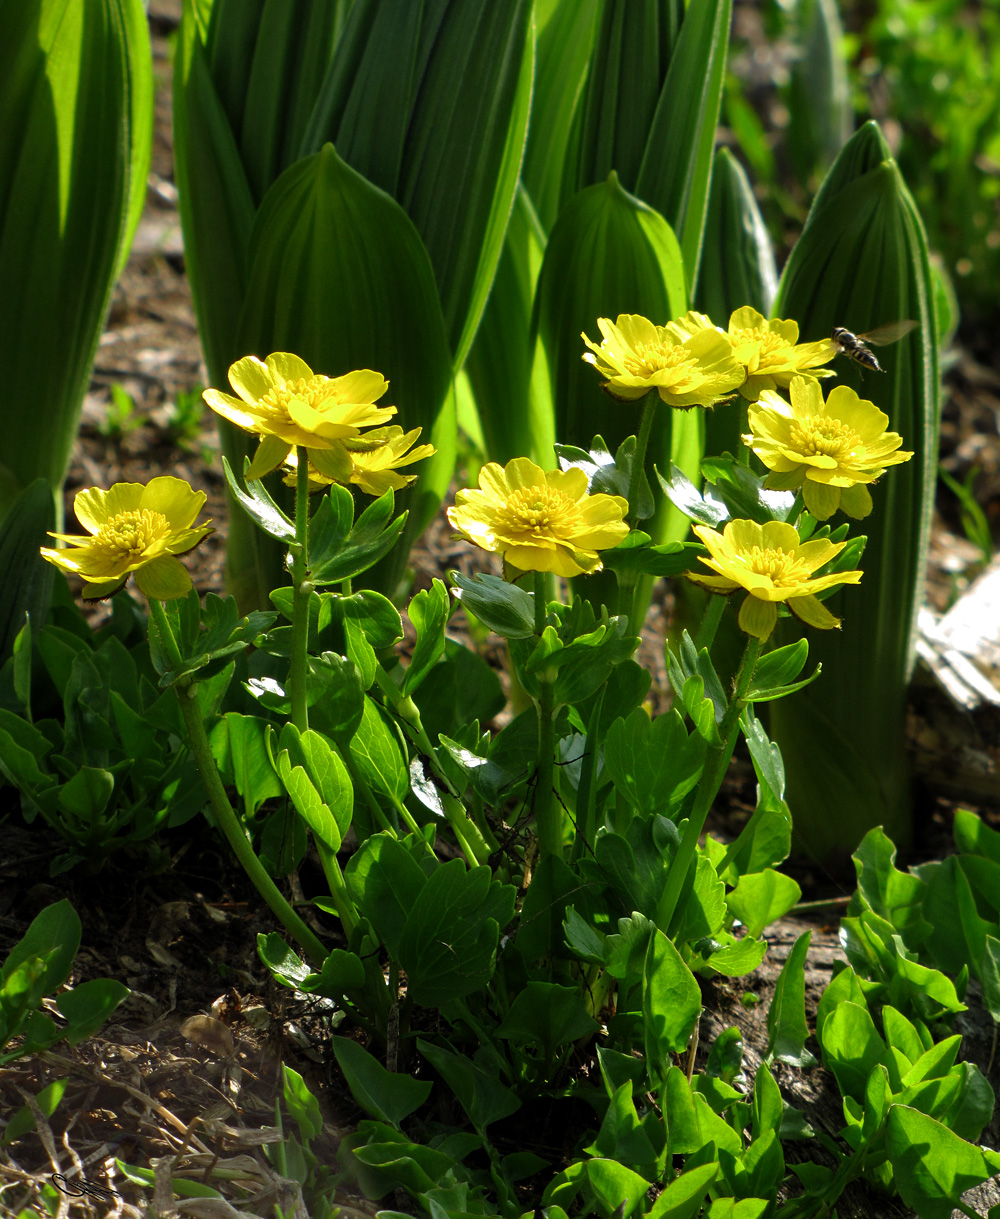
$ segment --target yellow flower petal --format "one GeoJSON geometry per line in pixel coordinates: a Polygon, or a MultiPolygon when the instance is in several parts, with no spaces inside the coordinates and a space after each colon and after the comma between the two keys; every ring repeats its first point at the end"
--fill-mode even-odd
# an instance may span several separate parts
{"type": "MultiPolygon", "coordinates": [[[[889,418],[872,403],[862,399],[850,387],[836,386],[824,402],[821,388],[813,378],[797,376],[791,379],[789,403],[774,394],[765,394],[758,406],[749,408],[750,447],[773,474],[767,481],[768,487],[788,489],[801,485],[808,509],[823,520],[832,513],[833,491],[874,482],[889,465],[899,464],[913,455],[898,451],[903,440],[898,434],[886,431],[889,418]]],[[[865,502],[861,498],[848,501],[858,507],[865,502]]],[[[836,503],[843,507],[842,495],[836,503]]]]}
{"type": "Polygon", "coordinates": [[[191,587],[189,577],[174,555],[192,549],[212,530],[207,524],[192,528],[194,520],[205,504],[205,493],[194,491],[185,481],[169,476],[160,476],[146,485],[119,483],[107,490],[91,489],[79,493],[75,501],[78,516],[89,535],[51,535],[71,546],[71,550],[40,549],[43,557],[65,571],[80,575],[85,581],[84,595],[89,599],[110,596],[122,586],[130,573],[136,573],[138,586],[160,600],[182,595],[191,587]]]}
{"type": "Polygon", "coordinates": [[[802,616],[814,626],[827,620],[811,606],[817,592],[840,585],[858,583],[862,574],[859,570],[814,576],[815,572],[842,551],[846,543],[833,543],[827,537],[800,543],[796,529],[785,522],[769,521],[762,525],[748,519],[728,522],[721,535],[706,526],[694,526],[694,532],[710,551],[710,557],[699,560],[718,575],[709,577],[700,572],[689,573],[689,578],[715,592],[729,593],[736,587],[743,587],[750,594],[740,611],[740,628],[760,638],[767,638],[773,628],[776,612],[761,610],[760,604],[773,606],[780,601],[795,609],[801,600],[807,600],[802,616]]]}
{"type": "Polygon", "coordinates": [[[290,443],[271,433],[263,436],[245,475],[247,480],[259,480],[279,467],[287,457],[292,447],[290,443]]]}
{"type": "Polygon", "coordinates": [[[569,577],[601,569],[597,551],[617,545],[629,532],[624,520],[628,503],[621,497],[587,494],[587,478],[581,470],[545,471],[526,458],[515,458],[503,467],[490,462],[480,470],[479,490],[463,489],[457,492],[455,505],[447,513],[450,523],[461,535],[490,552],[501,553],[507,565],[520,571],[546,571],[569,577]]]}

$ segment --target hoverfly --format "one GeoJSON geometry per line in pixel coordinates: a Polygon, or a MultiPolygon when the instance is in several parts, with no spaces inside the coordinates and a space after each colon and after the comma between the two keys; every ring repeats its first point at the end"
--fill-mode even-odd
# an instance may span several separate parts
{"type": "Polygon", "coordinates": [[[916,327],[918,323],[910,319],[884,325],[866,333],[856,334],[842,327],[837,327],[832,331],[831,340],[838,345],[841,353],[850,359],[873,371],[881,372],[885,371],[867,345],[884,346],[896,342],[916,327]]]}

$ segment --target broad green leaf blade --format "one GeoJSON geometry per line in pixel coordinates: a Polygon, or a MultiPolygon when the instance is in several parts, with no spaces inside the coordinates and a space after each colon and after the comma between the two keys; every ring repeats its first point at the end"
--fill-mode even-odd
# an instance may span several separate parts
{"type": "Polygon", "coordinates": [[[303,147],[315,152],[324,140],[332,140],[346,161],[399,201],[419,231],[433,266],[455,370],[460,370],[477,329],[501,252],[524,149],[529,111],[534,47],[530,0],[500,0],[485,6],[447,0],[394,7],[360,1],[350,16],[303,147]]]}
{"type": "Polygon", "coordinates": [[[876,125],[870,122],[846,144],[818,194],[801,237],[785,267],[774,313],[797,320],[804,340],[822,339],[838,324],[859,333],[884,323],[912,317],[920,328],[879,353],[886,374],[869,373],[862,382],[858,365],[840,359],[837,375],[889,415],[889,428],[901,434],[914,459],[888,472],[874,490],[874,509],[863,525],[868,538],[862,583],[845,596],[838,592],[825,604],[844,621],[842,630],[810,633],[811,654],[823,664],[822,694],[815,687],[772,709],[772,732],[785,757],[790,805],[796,816],[796,831],[818,856],[835,848],[853,848],[868,829],[877,824],[904,850],[912,832],[905,739],[905,694],[913,660],[915,616],[920,602],[937,467],[939,381],[933,291],[925,235],[911,197],[876,125]],[[876,697],[858,699],[856,677],[860,672],[876,697]]]}
{"type": "Polygon", "coordinates": [[[804,969],[811,933],[805,932],[797,938],[782,968],[768,1012],[768,1058],[794,1065],[807,1065],[812,1063],[812,1055],[804,1048],[808,1034],[808,1026],[806,1021],[804,969]]]}
{"type": "Polygon", "coordinates": [[[597,28],[599,0],[555,0],[547,22],[538,14],[537,58],[531,118],[521,179],[535,207],[542,229],[547,233],[555,222],[561,203],[564,166],[575,116],[580,106],[597,28]]]}
{"type": "Polygon", "coordinates": [[[799,53],[792,65],[788,91],[789,124],[787,130],[788,153],[801,182],[807,183],[811,175],[825,172],[850,136],[853,118],[846,58],[843,47],[844,31],[835,0],[798,0],[796,10],[799,53]]]}
{"type": "Polygon", "coordinates": [[[0,337],[4,374],[0,405],[5,447],[0,465],[0,519],[21,489],[38,477],[47,477],[54,493],[58,522],[62,520],[61,488],[75,440],[79,414],[113,286],[143,205],[152,138],[152,66],[146,19],[140,0],[98,0],[85,6],[65,0],[5,1],[0,7],[0,107],[5,135],[0,152],[0,337]]]}
{"type": "Polygon", "coordinates": [[[79,918],[69,900],[63,899],[44,908],[32,921],[24,935],[13,947],[0,968],[0,984],[6,981],[21,964],[33,957],[40,957],[45,963],[36,983],[38,997],[55,990],[68,980],[80,942],[82,926],[79,918]]]}
{"type": "Polygon", "coordinates": [[[577,135],[567,169],[577,190],[603,181],[614,171],[629,191],[635,190],[646,144],[684,16],[684,5],[677,0],[606,0],[594,42],[577,135]]]}
{"type": "MultiPolygon", "coordinates": [[[[343,0],[318,5],[307,0],[269,0],[257,18],[245,95],[239,110],[240,154],[255,201],[261,201],[273,181],[299,157],[303,136],[333,52],[335,37],[344,6],[343,0]]],[[[233,55],[220,39],[213,39],[214,68],[218,69],[220,57],[233,55]]]]}
{"type": "Polygon", "coordinates": [[[886,1128],[886,1147],[893,1170],[894,1182],[904,1202],[915,1211],[921,1219],[949,1219],[964,1192],[988,1180],[991,1174],[980,1148],[962,1139],[947,1127],[915,1109],[897,1104],[890,1107],[886,1128]]]}
{"type": "Polygon", "coordinates": [[[51,544],[46,532],[55,528],[55,511],[52,490],[45,479],[36,479],[18,495],[3,521],[3,531],[0,537],[0,570],[5,574],[0,589],[0,665],[11,655],[17,636],[25,625],[25,614],[29,618],[33,634],[40,628],[48,611],[55,570],[39,553],[39,546],[51,544]]]}
{"type": "MultiPolygon", "coordinates": [[[[210,382],[217,387],[226,387],[228,366],[245,353],[237,347],[237,327],[246,287],[246,252],[256,210],[230,117],[216,88],[199,29],[193,0],[186,0],[175,56],[173,89],[175,169],[188,275],[210,382]]],[[[225,450],[235,469],[241,469],[245,446],[225,450]]]]}
{"type": "MultiPolygon", "coordinates": [[[[715,323],[725,329],[733,310],[749,305],[768,317],[777,289],[778,279],[773,246],[744,170],[728,149],[723,147],[716,152],[713,166],[701,265],[697,281],[696,308],[710,316],[715,323]]],[[[741,448],[740,433],[747,431],[746,404],[741,398],[738,410],[733,407],[710,411],[706,419],[706,453],[739,453],[741,448]]]]}
{"type": "Polygon", "coordinates": [[[487,458],[502,463],[519,456],[528,456],[546,468],[551,467],[554,430],[551,401],[543,376],[533,375],[532,307],[546,239],[524,187],[518,189],[492,289],[465,366],[474,398],[487,458]]]}
{"type": "MultiPolygon", "coordinates": [[[[639,405],[615,403],[602,392],[598,373],[583,361],[582,331],[595,338],[599,316],[613,319],[620,313],[639,313],[660,324],[685,312],[687,303],[683,266],[677,241],[663,217],[622,189],[613,173],[605,183],[582,190],[564,207],[548,241],[536,295],[536,323],[551,386],[558,441],[588,449],[595,434],[602,436],[613,453],[627,436],[638,432],[640,417],[639,405]]],[[[647,470],[654,464],[669,469],[672,449],[692,438],[700,444],[700,419],[697,411],[672,411],[664,406],[655,419],[647,453],[647,470]]],[[[688,525],[670,505],[661,500],[655,516],[643,526],[656,543],[682,539],[688,525]]],[[[697,461],[686,473],[697,477],[697,461]]]]}
{"type": "Polygon", "coordinates": [[[375,1058],[356,1042],[347,1038],[337,1036],[332,1039],[333,1050],[354,1098],[368,1114],[399,1129],[400,1122],[427,1100],[433,1086],[430,1081],[415,1080],[412,1076],[390,1072],[375,1058]]]}
{"type": "Polygon", "coordinates": [[[664,1081],[670,1068],[672,1054],[680,1053],[686,1048],[701,1006],[701,993],[695,978],[670,939],[660,929],[654,929],[645,956],[642,1003],[647,1069],[652,1080],[664,1081]]]}
{"type": "Polygon", "coordinates": [[[271,188],[258,213],[250,244],[247,294],[239,328],[241,349],[261,352],[294,351],[316,371],[332,376],[363,367],[379,371],[391,384],[385,405],[396,404],[400,426],[423,429],[422,441],[434,443],[438,454],[422,463],[414,489],[399,493],[398,502],[408,501],[411,531],[419,531],[438,508],[450,479],[454,461],[455,427],[448,348],[430,262],[414,226],[394,200],[356,174],[328,144],[320,153],[295,163],[271,188]]]}
{"type": "Polygon", "coordinates": [[[635,188],[638,195],[665,216],[680,240],[688,284],[692,290],[697,282],[711,177],[716,129],[721,103],[733,0],[694,0],[687,10],[655,114],[635,188]]]}

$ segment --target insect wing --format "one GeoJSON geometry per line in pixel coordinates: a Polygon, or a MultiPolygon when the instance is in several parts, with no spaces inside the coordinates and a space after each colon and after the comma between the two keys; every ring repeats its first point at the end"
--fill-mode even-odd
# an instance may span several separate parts
{"type": "Polygon", "coordinates": [[[877,346],[885,346],[896,342],[917,327],[918,323],[911,319],[886,324],[878,327],[871,331],[856,336],[860,341],[877,346]]]}

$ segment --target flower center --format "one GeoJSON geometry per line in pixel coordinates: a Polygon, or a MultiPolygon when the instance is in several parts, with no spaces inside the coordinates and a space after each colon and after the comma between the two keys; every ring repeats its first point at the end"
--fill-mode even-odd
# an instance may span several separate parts
{"type": "Polygon", "coordinates": [[[556,534],[565,535],[576,505],[564,492],[548,486],[536,485],[517,489],[509,498],[501,511],[501,518],[504,529],[516,533],[533,533],[551,537],[556,534]]]}
{"type": "Polygon", "coordinates": [[[624,362],[629,372],[634,375],[645,376],[667,369],[671,369],[683,372],[697,367],[697,360],[685,350],[682,344],[669,344],[661,342],[644,342],[640,341],[635,343],[632,351],[624,353],[624,362]]]}
{"type": "Polygon", "coordinates": [[[756,347],[759,360],[763,361],[776,354],[784,352],[788,345],[781,335],[771,330],[757,327],[743,327],[736,330],[731,336],[734,346],[751,345],[756,347]]]}
{"type": "Polygon", "coordinates": [[[804,420],[795,420],[790,427],[791,446],[804,455],[819,455],[832,457],[842,460],[851,456],[861,442],[860,438],[853,428],[841,420],[834,418],[822,416],[804,420]]]}
{"type": "Polygon", "coordinates": [[[137,511],[126,511],[109,518],[101,527],[94,539],[94,545],[103,548],[111,557],[126,554],[133,558],[137,558],[146,553],[153,543],[167,537],[171,531],[165,515],[145,508],[137,511]]]}
{"type": "Polygon", "coordinates": [[[755,545],[740,556],[747,568],[755,574],[769,577],[774,587],[790,587],[800,584],[811,576],[807,567],[794,551],[787,551],[781,548],[768,548],[755,545]]]}
{"type": "Polygon", "coordinates": [[[303,400],[314,409],[320,411],[327,409],[331,397],[335,399],[335,395],[331,391],[331,379],[322,375],[316,375],[310,378],[300,378],[294,381],[287,381],[280,387],[272,387],[259,401],[259,406],[265,409],[277,419],[290,421],[288,405],[293,399],[303,400]]]}

